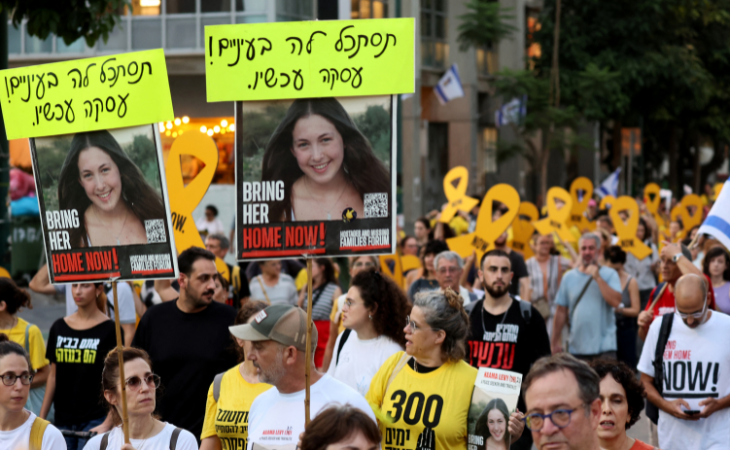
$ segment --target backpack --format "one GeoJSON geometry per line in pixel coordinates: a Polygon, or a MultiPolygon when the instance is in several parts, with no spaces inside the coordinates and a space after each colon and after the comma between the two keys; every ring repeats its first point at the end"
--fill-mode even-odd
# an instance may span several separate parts
{"type": "MultiPolygon", "coordinates": [[[[183,429],[176,427],[171,434],[169,446],[169,450],[176,450],[176,446],[178,439],[179,435],[183,429]]],[[[106,450],[108,446],[109,440],[109,435],[111,431],[104,433],[100,445],[100,450],[106,450]]]]}
{"type": "Polygon", "coordinates": [[[30,437],[29,444],[29,450],[41,450],[42,446],[42,442],[45,431],[50,422],[39,417],[36,417],[31,427],[30,437]]]}
{"type": "MultiPolygon", "coordinates": [[[[522,300],[517,296],[510,295],[513,301],[517,301],[519,304],[521,314],[526,324],[530,323],[532,315],[532,305],[530,302],[522,300]]],[[[464,306],[464,308],[468,315],[472,315],[471,314],[475,306],[478,301],[476,301],[464,306]]]]}

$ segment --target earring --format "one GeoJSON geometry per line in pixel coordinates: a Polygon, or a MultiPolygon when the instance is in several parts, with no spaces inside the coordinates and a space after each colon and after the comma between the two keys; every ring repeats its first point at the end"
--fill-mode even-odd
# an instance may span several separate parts
{"type": "Polygon", "coordinates": [[[371,320],[372,322],[372,315],[368,315],[370,321],[371,320]]]}

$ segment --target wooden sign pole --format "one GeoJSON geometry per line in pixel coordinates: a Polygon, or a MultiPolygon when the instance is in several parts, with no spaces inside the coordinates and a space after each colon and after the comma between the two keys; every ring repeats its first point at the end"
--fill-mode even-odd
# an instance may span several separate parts
{"type": "Polygon", "coordinates": [[[312,258],[308,256],[306,259],[307,281],[307,329],[306,340],[305,363],[305,426],[309,424],[310,420],[310,396],[312,355],[311,349],[312,331],[312,292],[313,288],[312,271],[312,258]]]}
{"type": "Polygon", "coordinates": [[[123,343],[121,333],[117,289],[117,281],[112,281],[113,295],[113,299],[115,314],[115,320],[116,341],[117,345],[116,349],[118,354],[119,366],[119,377],[121,388],[122,421],[122,425],[124,437],[124,441],[126,444],[130,444],[129,431],[129,425],[126,394],[126,380],[124,372],[123,349],[123,343]]]}

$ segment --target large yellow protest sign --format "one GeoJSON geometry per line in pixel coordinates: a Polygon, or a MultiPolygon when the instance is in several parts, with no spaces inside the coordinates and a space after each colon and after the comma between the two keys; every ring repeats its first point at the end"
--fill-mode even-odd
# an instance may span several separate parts
{"type": "Polygon", "coordinates": [[[636,234],[639,223],[639,207],[636,201],[629,196],[620,196],[613,204],[609,212],[615,230],[619,240],[619,244],[624,251],[631,252],[639,261],[652,254],[652,249],[636,237],[636,234]],[[621,218],[621,212],[627,215],[626,222],[621,218]]]}
{"type": "Polygon", "coordinates": [[[599,209],[603,210],[604,209],[610,209],[614,203],[616,199],[613,195],[607,195],[602,198],[602,199],[599,206],[599,209]]]}
{"type": "MultiPolygon", "coordinates": [[[[206,247],[197,229],[192,213],[203,198],[211,183],[217,168],[219,155],[217,147],[211,138],[204,134],[191,132],[179,137],[173,142],[166,164],[166,175],[171,214],[176,247],[178,254],[191,247],[206,247]],[[184,184],[181,163],[181,155],[192,155],[203,162],[204,167],[186,187],[184,184]]],[[[225,262],[221,258],[216,258],[216,268],[226,279],[230,280],[229,270],[225,262]]]]}
{"type": "Polygon", "coordinates": [[[661,201],[660,193],[661,189],[659,185],[655,183],[648,183],[644,189],[644,202],[648,211],[652,215],[659,226],[666,226],[664,218],[660,215],[659,209],[661,201]]]}
{"type": "Polygon", "coordinates": [[[530,245],[530,240],[534,234],[535,228],[532,222],[539,220],[538,208],[532,203],[524,200],[520,205],[518,214],[512,223],[512,239],[509,244],[512,249],[521,253],[526,260],[533,256],[534,252],[530,245]],[[523,216],[528,218],[528,220],[523,219],[523,216]]]}
{"type": "Polygon", "coordinates": [[[555,232],[564,242],[575,242],[576,238],[570,231],[569,221],[572,210],[572,197],[565,189],[558,187],[553,187],[548,190],[547,197],[547,217],[534,223],[536,230],[542,235],[546,235],[555,232]]]}
{"type": "Polygon", "coordinates": [[[208,102],[239,100],[256,100],[381,95],[414,92],[414,18],[386,19],[334,21],[311,21],[205,26],[205,58],[207,98],[208,102]]]}
{"type": "Polygon", "coordinates": [[[581,231],[591,230],[589,231],[595,230],[595,223],[590,222],[584,214],[593,195],[593,183],[586,177],[579,177],[574,180],[570,187],[570,192],[573,202],[570,223],[575,226],[581,231]],[[582,197],[578,194],[582,193],[582,197]]]}
{"type": "Polygon", "coordinates": [[[519,194],[512,186],[505,184],[499,184],[492,187],[484,197],[477,220],[475,232],[446,240],[450,249],[465,258],[476,252],[476,261],[481,261],[483,254],[494,248],[494,241],[505,232],[518,214],[520,202],[519,194]],[[507,207],[508,211],[493,221],[493,201],[498,201],[507,207]]]}
{"type": "Polygon", "coordinates": [[[468,213],[478,204],[478,200],[466,195],[468,184],[468,170],[462,166],[458,166],[451,169],[444,178],[443,185],[445,195],[448,201],[441,213],[439,221],[443,223],[449,223],[458,210],[468,213]]]}
{"type": "Polygon", "coordinates": [[[684,196],[679,204],[672,208],[670,215],[672,221],[681,220],[683,229],[679,234],[680,239],[684,239],[692,228],[698,226],[702,223],[703,207],[702,199],[697,194],[689,194],[684,196]]]}
{"type": "Polygon", "coordinates": [[[7,133],[9,139],[48,136],[134,126],[170,120],[174,117],[163,49],[112,55],[3,70],[1,74],[6,90],[0,89],[0,100],[7,133]]]}

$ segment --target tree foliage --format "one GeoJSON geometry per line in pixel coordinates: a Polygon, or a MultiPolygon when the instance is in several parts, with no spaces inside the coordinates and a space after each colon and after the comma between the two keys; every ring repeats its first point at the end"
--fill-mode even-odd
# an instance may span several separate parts
{"type": "Polygon", "coordinates": [[[499,3],[493,0],[471,0],[466,6],[469,12],[459,17],[461,23],[458,29],[459,32],[458,41],[463,52],[472,46],[490,45],[498,42],[502,39],[508,37],[518,29],[507,22],[514,19],[514,15],[510,14],[511,9],[501,7],[499,3]]]}

